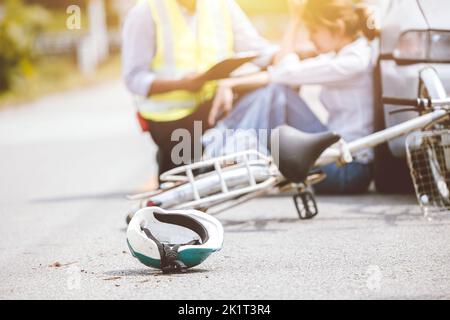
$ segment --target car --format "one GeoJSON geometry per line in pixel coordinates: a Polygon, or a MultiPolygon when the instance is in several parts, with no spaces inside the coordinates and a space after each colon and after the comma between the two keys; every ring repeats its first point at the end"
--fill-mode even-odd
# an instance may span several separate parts
{"type": "MultiPolygon", "coordinates": [[[[446,92],[450,92],[450,20],[448,16],[450,9],[450,0],[392,0],[387,4],[384,16],[381,20],[381,32],[379,42],[379,55],[375,72],[375,126],[377,131],[388,128],[418,116],[417,111],[404,111],[408,107],[390,104],[391,100],[413,100],[419,98],[420,72],[427,67],[431,67],[436,70],[445,88],[446,92]]],[[[375,171],[375,183],[377,191],[384,193],[406,193],[413,192],[413,185],[407,164],[405,142],[406,137],[402,137],[376,148],[374,165],[375,171]]]]}

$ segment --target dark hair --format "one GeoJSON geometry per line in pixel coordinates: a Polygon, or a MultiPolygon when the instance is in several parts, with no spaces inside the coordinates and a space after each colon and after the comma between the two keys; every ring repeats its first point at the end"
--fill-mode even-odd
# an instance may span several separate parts
{"type": "Polygon", "coordinates": [[[373,15],[369,9],[359,0],[308,0],[306,3],[304,13],[302,17],[308,28],[325,27],[331,30],[336,30],[340,20],[345,24],[345,31],[348,36],[353,37],[364,36],[369,40],[373,40],[379,35],[379,31],[375,26],[373,15]]]}

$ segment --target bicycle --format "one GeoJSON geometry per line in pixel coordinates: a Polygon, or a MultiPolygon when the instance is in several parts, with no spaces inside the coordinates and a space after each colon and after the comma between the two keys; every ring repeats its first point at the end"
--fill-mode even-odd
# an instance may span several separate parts
{"type": "MultiPolygon", "coordinates": [[[[365,149],[371,148],[401,136],[415,133],[407,139],[408,159],[419,203],[425,214],[450,210],[450,131],[448,131],[450,121],[450,101],[436,71],[431,68],[425,68],[421,73],[418,99],[384,98],[386,104],[409,107],[394,111],[399,112],[415,110],[419,113],[419,117],[349,143],[345,142],[336,134],[330,132],[319,134],[306,134],[286,126],[278,127],[279,155],[278,160],[251,150],[204,161],[176,168],[161,175],[160,179],[164,182],[163,187],[158,191],[131,196],[127,198],[139,203],[138,208],[156,206],[166,209],[197,209],[209,214],[216,214],[250,200],[264,195],[295,192],[293,198],[296,210],[300,219],[313,219],[319,212],[312,187],[326,177],[316,169],[332,163],[343,165],[353,162],[353,154],[365,149]],[[198,169],[209,172],[201,174],[195,174],[198,169]]],[[[128,222],[132,217],[133,211],[128,218],[128,222]]]]}

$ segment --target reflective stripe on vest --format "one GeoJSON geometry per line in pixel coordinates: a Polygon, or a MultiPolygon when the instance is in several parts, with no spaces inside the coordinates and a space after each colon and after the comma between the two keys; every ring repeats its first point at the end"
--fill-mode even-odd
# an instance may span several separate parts
{"type": "MultiPolygon", "coordinates": [[[[157,47],[156,54],[152,62],[151,69],[157,76],[173,78],[181,77],[190,73],[203,72],[222,60],[234,55],[234,44],[231,17],[225,0],[197,0],[197,18],[195,34],[187,24],[177,0],[141,0],[149,3],[152,13],[156,28],[156,37],[157,47]]],[[[180,90],[163,94],[153,95],[149,98],[136,98],[140,114],[146,119],[163,122],[168,121],[175,121],[192,114],[201,103],[213,98],[216,87],[216,82],[208,82],[198,94],[180,90]]]]}

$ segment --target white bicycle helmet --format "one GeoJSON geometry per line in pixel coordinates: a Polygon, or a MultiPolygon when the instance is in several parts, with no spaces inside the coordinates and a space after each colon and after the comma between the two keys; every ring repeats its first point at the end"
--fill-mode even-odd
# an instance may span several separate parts
{"type": "Polygon", "coordinates": [[[152,268],[161,269],[164,273],[177,272],[185,272],[186,269],[194,267],[200,264],[212,253],[220,250],[223,245],[223,228],[220,222],[215,218],[197,210],[179,210],[167,211],[157,207],[150,207],[139,210],[130,221],[127,232],[127,242],[132,255],[145,265],[152,268]]]}

